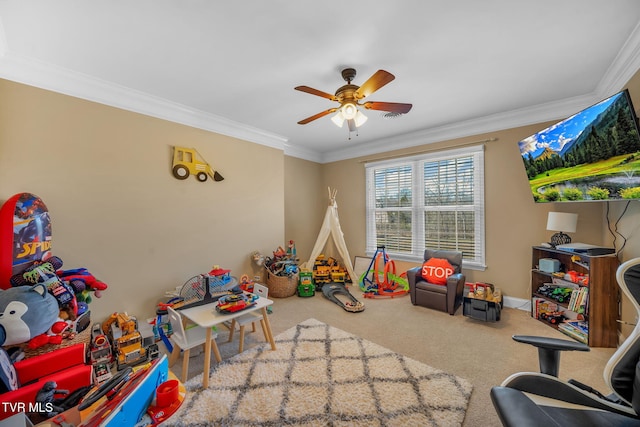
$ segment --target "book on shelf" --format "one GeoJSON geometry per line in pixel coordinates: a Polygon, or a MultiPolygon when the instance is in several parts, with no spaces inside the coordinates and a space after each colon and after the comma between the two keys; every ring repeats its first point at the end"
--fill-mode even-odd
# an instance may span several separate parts
{"type": "Polygon", "coordinates": [[[573,323],[580,323],[578,322],[563,322],[558,325],[558,330],[575,339],[585,344],[588,344],[588,325],[587,328],[587,332],[585,332],[579,327],[572,324],[573,323]]]}
{"type": "Polygon", "coordinates": [[[559,287],[566,288],[576,289],[580,288],[580,285],[571,281],[563,279],[557,277],[553,277],[552,280],[552,284],[559,287]]]}
{"type": "Polygon", "coordinates": [[[557,303],[551,302],[544,299],[536,297],[532,306],[532,317],[538,319],[540,314],[545,313],[549,313],[554,312],[559,310],[559,307],[557,303]]]}
{"type": "Polygon", "coordinates": [[[588,322],[584,321],[580,321],[576,320],[577,321],[571,321],[565,322],[568,326],[577,330],[578,330],[583,333],[588,335],[588,322]]]}
{"type": "Polygon", "coordinates": [[[586,308],[588,296],[588,287],[581,287],[573,291],[572,292],[568,305],[568,309],[576,313],[584,313],[586,308]]]}

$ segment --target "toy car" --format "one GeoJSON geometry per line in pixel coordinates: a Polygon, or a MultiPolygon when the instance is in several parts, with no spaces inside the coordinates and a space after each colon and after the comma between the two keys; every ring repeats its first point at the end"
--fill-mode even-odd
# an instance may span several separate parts
{"type": "Polygon", "coordinates": [[[540,314],[540,319],[541,319],[555,325],[560,323],[567,318],[564,316],[564,312],[556,311],[555,312],[551,312],[543,313],[540,314]]]}
{"type": "Polygon", "coordinates": [[[231,313],[243,310],[255,304],[257,297],[256,295],[251,295],[250,297],[244,294],[232,295],[226,295],[218,299],[218,302],[216,308],[217,311],[223,313],[231,313]]]}
{"type": "Polygon", "coordinates": [[[558,287],[551,293],[550,297],[557,301],[561,303],[569,300],[571,296],[572,290],[571,288],[566,288],[558,287]]]}
{"type": "Polygon", "coordinates": [[[300,271],[299,276],[299,284],[297,288],[297,293],[299,297],[310,297],[315,295],[315,285],[313,282],[313,276],[312,272],[306,271],[300,271]]]}
{"type": "Polygon", "coordinates": [[[557,286],[550,284],[544,284],[538,288],[537,293],[544,296],[551,297],[552,293],[556,290],[557,286]]]}

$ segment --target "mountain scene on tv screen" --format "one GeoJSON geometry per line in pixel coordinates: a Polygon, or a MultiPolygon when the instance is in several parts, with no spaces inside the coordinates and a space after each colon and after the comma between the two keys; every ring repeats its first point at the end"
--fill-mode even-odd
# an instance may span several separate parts
{"type": "Polygon", "coordinates": [[[621,199],[640,199],[640,136],[635,122],[636,118],[625,92],[621,92],[558,123],[519,142],[519,147],[535,202],[581,201],[621,199]]]}

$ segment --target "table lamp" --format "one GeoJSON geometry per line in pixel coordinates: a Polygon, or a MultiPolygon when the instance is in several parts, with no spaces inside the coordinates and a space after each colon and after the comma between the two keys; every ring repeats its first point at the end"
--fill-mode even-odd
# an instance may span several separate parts
{"type": "Polygon", "coordinates": [[[547,230],[552,231],[558,231],[551,238],[550,244],[554,247],[558,245],[571,243],[571,237],[564,233],[567,232],[572,233],[576,231],[577,221],[578,215],[572,213],[548,212],[547,230]]]}

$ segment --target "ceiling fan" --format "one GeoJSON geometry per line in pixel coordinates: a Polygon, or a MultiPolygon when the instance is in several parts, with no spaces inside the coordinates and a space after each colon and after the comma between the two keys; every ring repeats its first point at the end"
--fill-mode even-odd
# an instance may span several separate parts
{"type": "Polygon", "coordinates": [[[361,87],[351,83],[356,75],[356,70],[352,68],[346,68],[340,73],[347,84],[337,89],[334,95],[306,86],[298,86],[293,89],[339,102],[340,106],[329,109],[299,121],[298,124],[303,125],[332,113],[337,112],[331,120],[341,128],[345,120],[351,132],[366,122],[367,118],[357,107],[364,107],[365,109],[385,111],[397,114],[405,114],[411,110],[413,104],[368,101],[361,103],[362,100],[395,79],[394,75],[384,70],[377,70],[361,87]]]}

